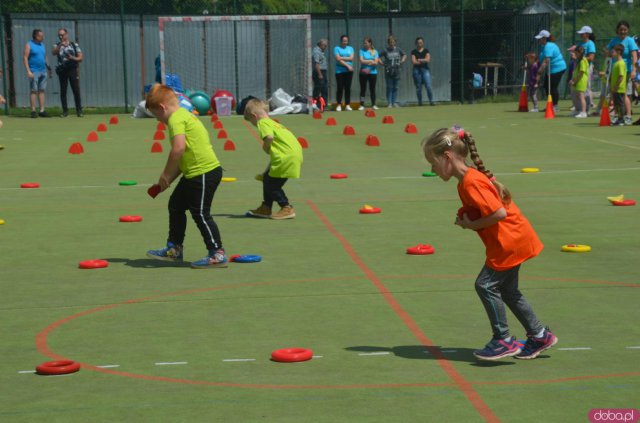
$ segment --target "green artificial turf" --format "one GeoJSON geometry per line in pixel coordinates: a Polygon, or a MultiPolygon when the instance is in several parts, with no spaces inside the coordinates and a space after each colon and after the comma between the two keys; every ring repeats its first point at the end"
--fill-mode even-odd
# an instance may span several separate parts
{"type": "MultiPolygon", "coordinates": [[[[374,119],[357,112],[326,113],[321,121],[307,116],[278,116],[279,121],[308,141],[301,180],[290,180],[284,187],[298,214],[292,221],[275,221],[245,218],[244,212],[261,204],[261,184],[253,179],[269,162],[251,128],[237,116],[221,119],[237,150],[227,152],[208,118],[202,117],[227,176],[238,180],[221,184],[211,208],[228,254],[259,254],[263,262],[202,271],[146,259],[145,251],[164,246],[167,230],[167,191],[152,200],[145,191],[156,181],[165,164],[170,141],[162,141],[165,153],[151,153],[157,121],[123,116],[94,142],[86,142],[87,134],[110,119],[103,115],[42,119],[4,117],[0,137],[0,214],[1,266],[0,332],[2,336],[0,419],[15,422],[159,421],[282,422],[470,422],[496,419],[507,422],[585,421],[591,408],[638,408],[640,341],[639,207],[613,207],[605,197],[620,194],[640,200],[640,134],[636,127],[599,128],[597,118],[578,120],[562,116],[546,121],[541,113],[516,113],[516,104],[380,109],[374,119]],[[453,225],[459,204],[455,184],[422,174],[431,170],[420,152],[420,140],[437,128],[459,124],[474,135],[482,160],[508,188],[546,246],[541,255],[521,266],[521,288],[539,317],[559,338],[559,345],[531,361],[508,359],[493,363],[478,362],[471,354],[490,340],[490,326],[472,284],[484,261],[484,248],[476,234],[453,225]],[[85,364],[78,374],[45,377],[23,372],[59,356],[85,364]],[[316,356],[308,362],[287,364],[270,361],[272,350],[293,347],[311,348],[316,356]],[[432,244],[437,252],[428,256],[409,256],[404,249],[417,244],[432,244]],[[111,264],[106,269],[80,270],[79,261],[104,258],[111,264]],[[571,243],[591,245],[591,253],[563,253],[560,246],[571,243]],[[357,212],[365,203],[382,209],[382,214],[362,215],[357,212]],[[121,215],[142,215],[140,223],[119,223],[121,215]],[[380,147],[365,146],[367,134],[379,137],[380,147]],[[85,153],[72,156],[67,149],[79,141],[85,153]],[[402,131],[408,122],[417,125],[417,135],[402,131]],[[19,189],[24,182],[39,182],[39,189],[19,189]],[[341,134],[345,124],[356,129],[353,137],[341,134]],[[540,173],[521,174],[523,167],[540,167],[540,173]],[[332,173],[347,173],[348,179],[330,180],[332,173]],[[395,124],[381,124],[386,114],[394,116],[395,124]],[[326,117],[337,118],[337,126],[325,126],[326,117]]],[[[200,259],[206,252],[196,227],[190,219],[184,248],[186,261],[200,259]]],[[[524,330],[510,314],[512,333],[524,340],[524,330]]]]}

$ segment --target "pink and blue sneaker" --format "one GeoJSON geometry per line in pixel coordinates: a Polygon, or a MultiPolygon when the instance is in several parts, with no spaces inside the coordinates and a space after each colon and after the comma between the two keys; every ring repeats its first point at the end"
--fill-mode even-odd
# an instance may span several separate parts
{"type": "Polygon", "coordinates": [[[183,248],[181,245],[177,245],[171,242],[167,242],[167,246],[164,248],[156,250],[151,250],[147,251],[147,257],[154,259],[163,261],[176,262],[181,262],[183,259],[183,248]]]}
{"type": "Polygon", "coordinates": [[[498,339],[494,338],[481,350],[476,350],[472,353],[477,359],[491,361],[501,359],[506,357],[515,356],[521,352],[522,346],[516,339],[514,336],[506,339],[498,339]]]}
{"type": "Polygon", "coordinates": [[[529,336],[522,350],[515,358],[520,359],[534,359],[542,352],[557,344],[558,338],[550,331],[548,327],[545,327],[542,337],[529,336]]]}
{"type": "Polygon", "coordinates": [[[195,269],[220,268],[224,268],[228,267],[228,260],[226,255],[224,249],[219,249],[217,250],[210,250],[208,255],[201,259],[191,263],[191,267],[195,269]]]}

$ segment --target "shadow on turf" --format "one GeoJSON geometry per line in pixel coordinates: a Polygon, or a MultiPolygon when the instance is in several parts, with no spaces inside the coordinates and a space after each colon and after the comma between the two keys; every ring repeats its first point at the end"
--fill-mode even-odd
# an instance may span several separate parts
{"type": "MultiPolygon", "coordinates": [[[[400,358],[413,359],[420,359],[435,360],[434,355],[423,345],[406,345],[404,346],[387,347],[367,346],[356,346],[344,348],[349,351],[354,351],[362,353],[389,352],[400,358]]],[[[467,362],[474,366],[481,367],[491,367],[505,365],[511,365],[515,364],[515,359],[506,359],[499,361],[480,361],[472,355],[474,349],[467,348],[434,346],[430,349],[436,348],[443,352],[443,354],[447,360],[452,361],[467,362]]]]}
{"type": "Polygon", "coordinates": [[[127,266],[135,268],[153,268],[176,267],[190,267],[190,262],[173,262],[163,261],[146,258],[135,259],[119,258],[107,258],[103,260],[105,260],[111,263],[122,263],[127,266]]]}

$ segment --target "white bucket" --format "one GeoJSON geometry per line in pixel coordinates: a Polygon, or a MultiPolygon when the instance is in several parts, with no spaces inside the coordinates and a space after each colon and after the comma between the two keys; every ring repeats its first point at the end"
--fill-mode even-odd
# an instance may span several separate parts
{"type": "Polygon", "coordinates": [[[232,112],[232,98],[228,97],[216,97],[215,100],[216,107],[216,111],[218,116],[230,116],[232,112]]]}

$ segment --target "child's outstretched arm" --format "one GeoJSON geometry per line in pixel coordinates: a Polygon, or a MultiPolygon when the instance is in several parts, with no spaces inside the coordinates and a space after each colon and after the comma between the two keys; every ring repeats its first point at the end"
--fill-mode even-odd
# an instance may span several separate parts
{"type": "Polygon", "coordinates": [[[174,136],[172,140],[172,148],[169,154],[164,170],[160,176],[158,183],[160,186],[162,191],[166,190],[171,184],[180,174],[179,163],[186,147],[186,139],[184,134],[174,136]]]}
{"type": "Polygon", "coordinates": [[[273,140],[273,137],[271,136],[267,136],[263,138],[263,147],[262,145],[263,150],[266,154],[270,154],[270,151],[273,140]]]}
{"type": "Polygon", "coordinates": [[[469,218],[465,212],[462,219],[456,217],[455,224],[465,229],[471,229],[475,231],[491,226],[506,218],[507,214],[505,208],[501,207],[492,214],[478,219],[473,221],[469,219],[469,218]]]}

